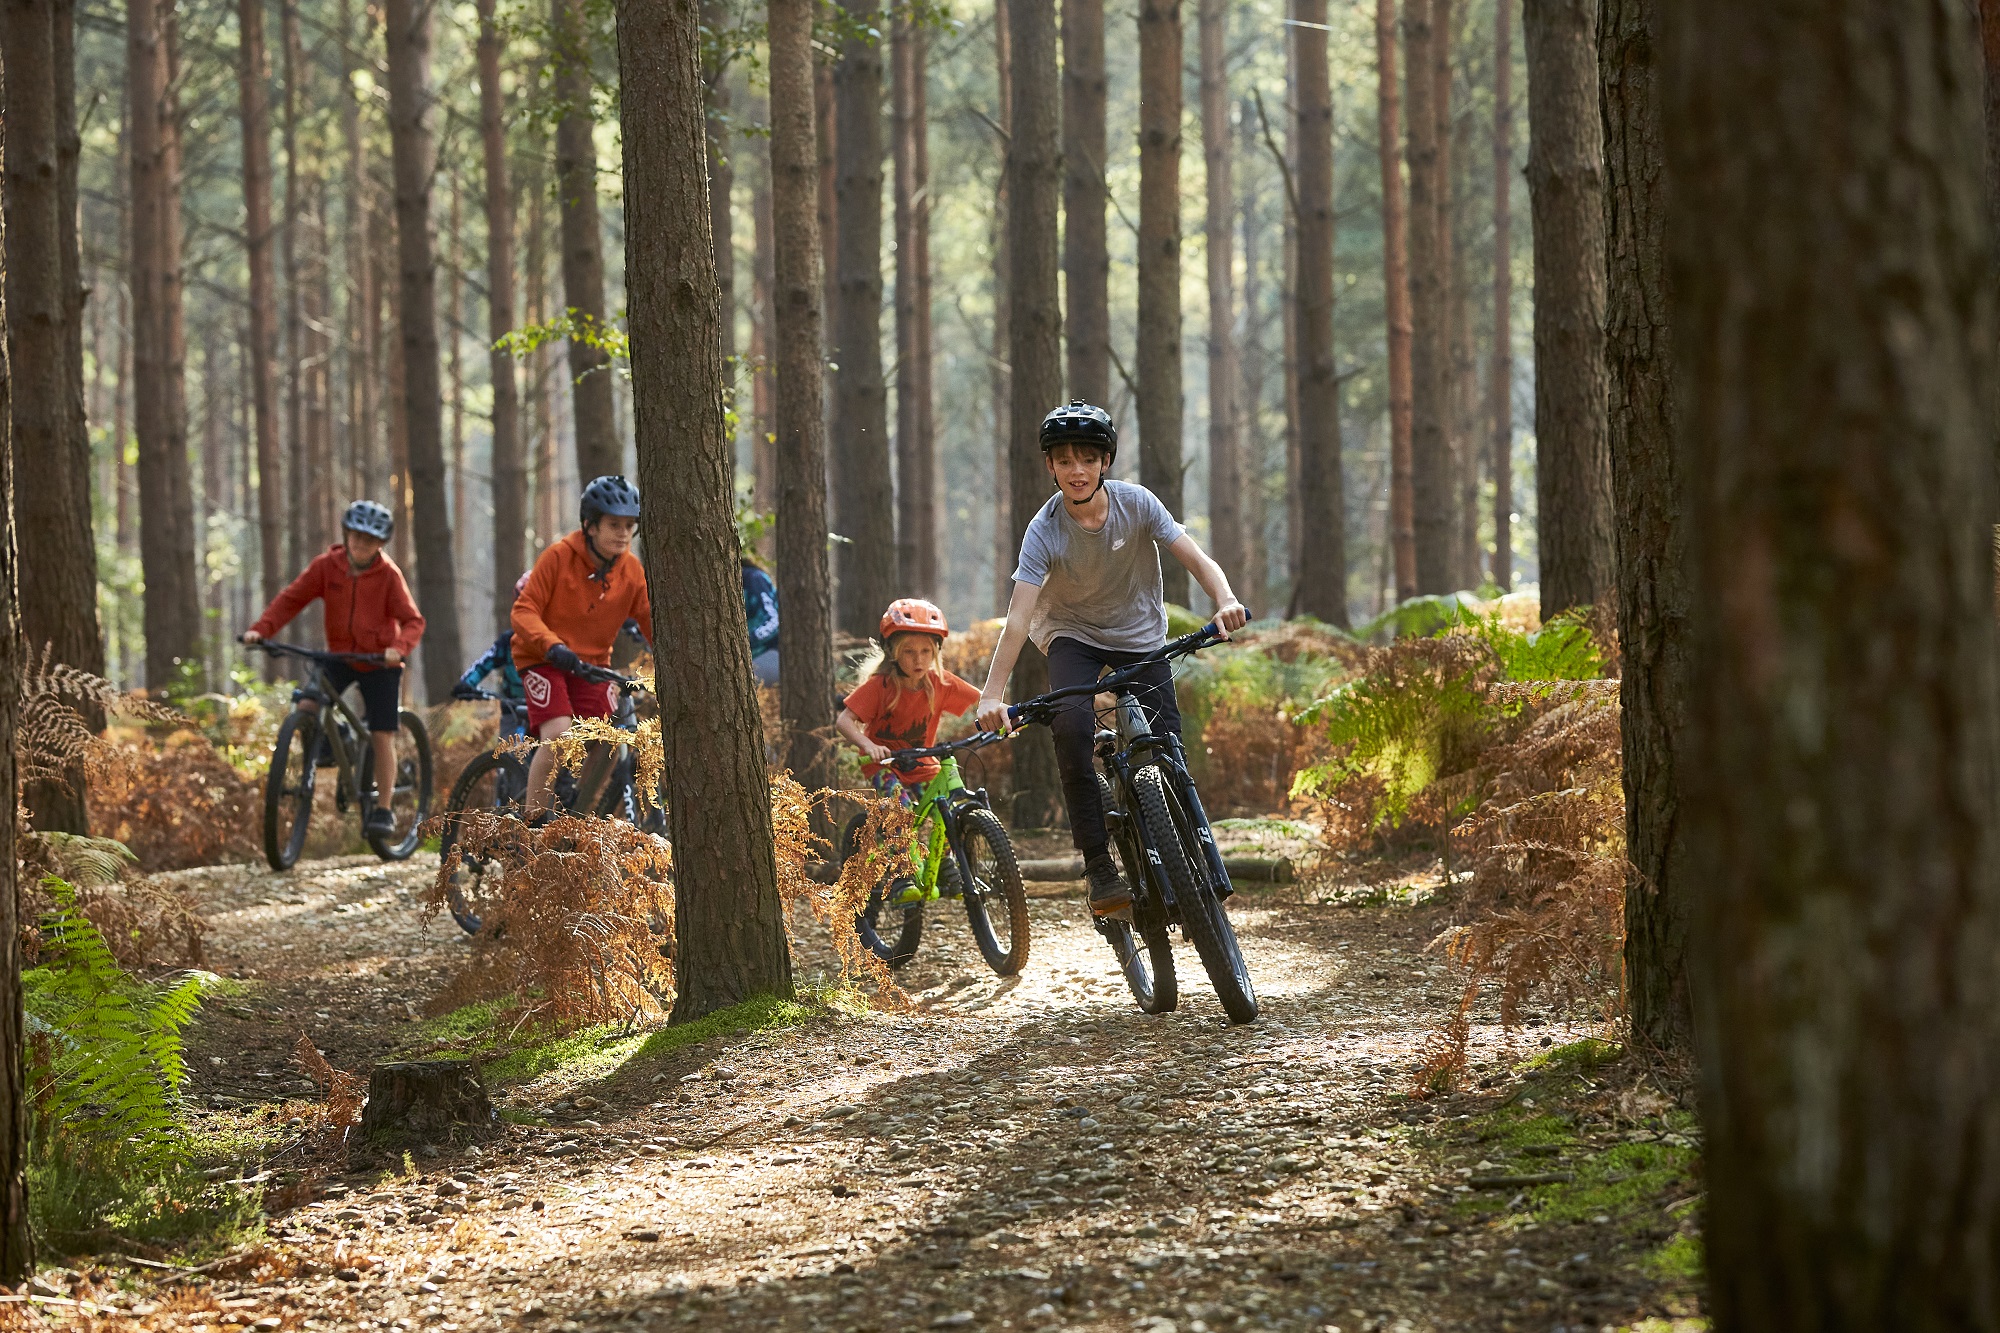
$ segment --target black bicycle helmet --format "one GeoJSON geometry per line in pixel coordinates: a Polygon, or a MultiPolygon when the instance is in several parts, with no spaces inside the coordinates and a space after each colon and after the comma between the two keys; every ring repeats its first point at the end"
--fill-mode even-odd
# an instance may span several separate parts
{"type": "Polygon", "coordinates": [[[580,526],[588,526],[596,517],[611,516],[638,518],[640,514],[640,496],[636,488],[621,475],[605,475],[592,480],[583,490],[580,505],[580,526]]]}
{"type": "Polygon", "coordinates": [[[345,511],[342,522],[343,529],[353,531],[385,541],[391,537],[394,527],[394,519],[390,510],[378,502],[363,499],[352,502],[345,511]]]}
{"type": "Polygon", "coordinates": [[[1058,444],[1075,443],[1096,446],[1106,451],[1109,461],[1115,462],[1118,436],[1116,428],[1107,411],[1078,399],[1048,412],[1040,427],[1040,446],[1045,455],[1058,444]]]}

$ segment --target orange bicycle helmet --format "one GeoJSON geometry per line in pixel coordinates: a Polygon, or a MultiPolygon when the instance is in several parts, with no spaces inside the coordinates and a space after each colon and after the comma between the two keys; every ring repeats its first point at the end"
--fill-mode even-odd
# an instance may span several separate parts
{"type": "Polygon", "coordinates": [[[885,641],[894,634],[911,632],[933,635],[940,640],[947,638],[950,632],[945,616],[941,609],[931,602],[923,599],[905,598],[892,603],[882,617],[880,623],[880,634],[885,641]]]}

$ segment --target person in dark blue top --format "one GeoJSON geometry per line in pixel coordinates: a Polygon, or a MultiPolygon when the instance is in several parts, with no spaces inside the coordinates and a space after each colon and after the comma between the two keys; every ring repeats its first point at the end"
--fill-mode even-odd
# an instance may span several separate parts
{"type": "MultiPolygon", "coordinates": [[[[502,709],[501,737],[525,734],[525,691],[522,679],[514,663],[511,650],[513,633],[511,627],[500,634],[482,655],[465,670],[454,689],[454,696],[462,698],[479,698],[485,679],[496,671],[501,675],[498,697],[505,703],[516,706],[502,709]]],[[[516,586],[517,595],[526,578],[525,573],[516,586]]]]}
{"type": "Polygon", "coordinates": [[[767,573],[752,559],[746,557],[740,560],[742,590],[755,676],[760,684],[776,686],[779,678],[779,611],[775,585],[767,573]]]}

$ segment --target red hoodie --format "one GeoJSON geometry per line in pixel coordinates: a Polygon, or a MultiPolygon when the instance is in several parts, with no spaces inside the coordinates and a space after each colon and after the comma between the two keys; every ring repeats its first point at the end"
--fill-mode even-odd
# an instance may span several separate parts
{"type": "Polygon", "coordinates": [[[337,544],[316,558],[271,603],[251,629],[266,639],[276,634],[316,598],[324,601],[325,635],[329,651],[374,654],[393,648],[407,658],[420,641],[426,621],[414,603],[400,568],[383,552],[367,569],[354,573],[344,544],[337,544]]]}

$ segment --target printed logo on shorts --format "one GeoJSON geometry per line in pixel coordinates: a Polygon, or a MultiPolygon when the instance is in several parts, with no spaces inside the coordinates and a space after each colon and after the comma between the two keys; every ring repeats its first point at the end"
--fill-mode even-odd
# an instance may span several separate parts
{"type": "Polygon", "coordinates": [[[539,672],[528,672],[523,675],[524,691],[529,702],[538,707],[546,706],[550,698],[550,684],[546,676],[539,672]]]}
{"type": "Polygon", "coordinates": [[[612,713],[616,711],[619,700],[617,689],[615,685],[608,682],[604,684],[605,705],[608,713],[612,713]]]}

